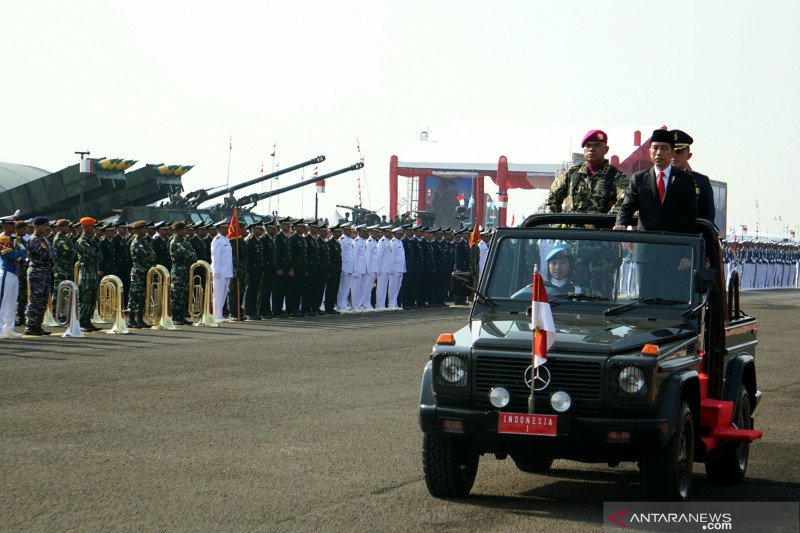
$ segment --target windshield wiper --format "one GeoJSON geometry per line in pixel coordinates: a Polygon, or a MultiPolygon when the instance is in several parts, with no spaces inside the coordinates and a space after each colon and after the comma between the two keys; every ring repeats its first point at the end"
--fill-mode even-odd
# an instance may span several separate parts
{"type": "Polygon", "coordinates": [[[610,316],[622,313],[627,310],[644,304],[647,305],[667,305],[684,304],[687,302],[680,300],[655,297],[651,297],[637,300],[606,309],[603,314],[606,316],[610,316]]]}
{"type": "Polygon", "coordinates": [[[476,296],[478,302],[485,305],[489,307],[494,311],[498,306],[497,302],[496,302],[489,297],[484,295],[476,289],[473,289],[476,296]]]}

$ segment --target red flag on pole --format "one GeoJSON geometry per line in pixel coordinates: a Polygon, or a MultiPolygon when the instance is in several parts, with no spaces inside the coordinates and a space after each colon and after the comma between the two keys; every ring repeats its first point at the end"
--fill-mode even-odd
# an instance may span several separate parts
{"type": "Polygon", "coordinates": [[[470,235],[469,242],[469,247],[471,248],[472,246],[480,241],[480,228],[477,224],[473,229],[470,235]]]}
{"type": "Polygon", "coordinates": [[[532,289],[532,304],[531,311],[533,335],[533,369],[541,365],[546,363],[548,349],[552,346],[555,340],[555,329],[552,314],[542,276],[535,270],[533,274],[532,289]]]}
{"type": "Polygon", "coordinates": [[[235,206],[233,212],[229,226],[227,236],[228,239],[237,239],[242,238],[243,234],[242,233],[241,227],[238,221],[237,210],[235,206]]]}

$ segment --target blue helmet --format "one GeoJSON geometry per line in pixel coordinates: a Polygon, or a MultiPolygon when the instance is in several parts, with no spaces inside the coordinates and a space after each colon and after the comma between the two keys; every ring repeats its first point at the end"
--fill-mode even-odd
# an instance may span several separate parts
{"type": "Polygon", "coordinates": [[[572,249],[571,245],[567,244],[560,244],[553,248],[548,254],[545,261],[549,262],[553,260],[558,259],[564,258],[573,259],[572,253],[572,249]]]}

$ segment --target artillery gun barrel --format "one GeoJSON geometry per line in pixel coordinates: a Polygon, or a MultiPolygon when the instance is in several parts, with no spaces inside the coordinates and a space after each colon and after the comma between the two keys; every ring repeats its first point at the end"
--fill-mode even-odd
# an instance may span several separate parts
{"type": "Polygon", "coordinates": [[[235,191],[279,176],[310,165],[324,162],[326,158],[323,154],[314,158],[298,164],[293,165],[241,183],[236,184],[225,189],[210,193],[204,196],[202,202],[216,198],[235,191]]]}
{"type": "Polygon", "coordinates": [[[285,187],[262,193],[252,194],[242,198],[237,201],[237,206],[242,207],[250,204],[254,204],[262,200],[308,185],[315,183],[317,181],[329,178],[348,172],[357,170],[363,168],[364,164],[360,162],[353,165],[319,176],[313,177],[285,187]]]}

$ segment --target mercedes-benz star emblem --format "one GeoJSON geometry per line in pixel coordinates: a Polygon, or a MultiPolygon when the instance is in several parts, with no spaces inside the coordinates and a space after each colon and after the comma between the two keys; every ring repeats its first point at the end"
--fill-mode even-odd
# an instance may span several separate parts
{"type": "MultiPolygon", "coordinates": [[[[538,372],[534,380],[535,385],[534,387],[534,391],[542,391],[549,386],[551,379],[551,374],[545,365],[541,365],[537,368],[538,372]]],[[[532,365],[529,365],[524,372],[524,380],[529,389],[531,386],[531,381],[530,377],[532,369],[532,365]]]]}

